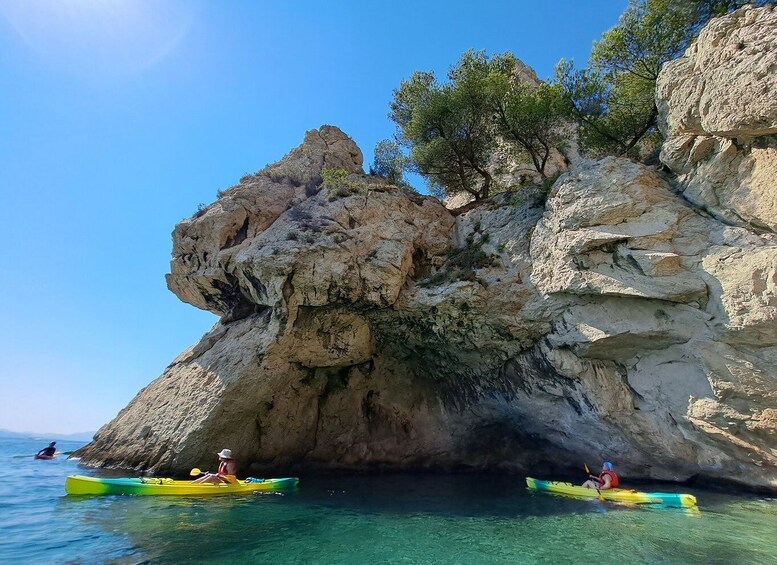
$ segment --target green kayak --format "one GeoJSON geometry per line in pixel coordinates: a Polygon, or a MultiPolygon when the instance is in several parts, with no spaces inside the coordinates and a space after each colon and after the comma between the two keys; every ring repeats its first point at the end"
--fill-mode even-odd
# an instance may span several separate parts
{"type": "Polygon", "coordinates": [[[68,495],[146,495],[203,496],[257,492],[281,492],[295,489],[299,482],[297,477],[284,478],[258,479],[248,479],[230,484],[195,483],[191,481],[162,478],[102,478],[83,476],[69,476],[65,483],[65,489],[68,495]]]}
{"type": "Polygon", "coordinates": [[[633,490],[619,488],[604,490],[591,489],[565,482],[547,481],[527,477],[526,481],[528,489],[533,490],[584,498],[594,498],[640,504],[662,504],[666,506],[683,507],[695,507],[697,503],[695,496],[689,494],[654,492],[641,492],[633,490]]]}

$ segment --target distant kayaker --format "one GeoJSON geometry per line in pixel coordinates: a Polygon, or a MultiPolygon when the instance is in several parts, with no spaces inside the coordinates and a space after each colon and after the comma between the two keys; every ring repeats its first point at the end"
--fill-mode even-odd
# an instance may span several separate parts
{"type": "Polygon", "coordinates": [[[56,442],[52,441],[49,446],[39,451],[37,454],[38,457],[53,457],[56,452],[56,442]]]}
{"type": "Polygon", "coordinates": [[[600,490],[605,490],[619,487],[619,479],[613,468],[613,464],[608,461],[604,461],[602,468],[602,472],[599,476],[589,475],[590,479],[585,482],[582,486],[588,488],[600,490]]]}
{"type": "Polygon", "coordinates": [[[219,464],[217,473],[208,473],[192,482],[196,483],[211,483],[215,484],[226,483],[232,483],[236,481],[237,465],[230,449],[223,449],[217,454],[219,458],[219,464]]]}

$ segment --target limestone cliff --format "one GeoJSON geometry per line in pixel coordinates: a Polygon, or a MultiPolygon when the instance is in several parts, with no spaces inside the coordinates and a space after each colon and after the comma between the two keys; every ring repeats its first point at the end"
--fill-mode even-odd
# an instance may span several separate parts
{"type": "MultiPolygon", "coordinates": [[[[547,200],[522,192],[500,195],[455,218],[441,203],[364,174],[360,149],[339,129],[328,126],[307,133],[304,142],[278,163],[244,179],[200,213],[176,226],[168,287],[184,301],[218,314],[222,319],[201,341],[179,356],[80,452],[86,464],[130,466],[167,474],[207,464],[222,447],[231,447],[246,471],[410,469],[495,469],[551,473],[578,470],[582,461],[612,458],[626,477],[683,480],[699,476],[777,490],[777,238],[769,227],[777,224],[777,213],[754,197],[746,207],[738,195],[754,176],[713,164],[717,152],[680,161],[675,135],[695,135],[692,143],[727,143],[729,133],[746,122],[748,134],[767,155],[774,140],[773,103],[749,108],[740,121],[730,117],[735,108],[713,112],[703,96],[675,95],[704,65],[682,61],[706,52],[705,42],[744,33],[749,46],[777,30],[771,10],[748,8],[713,22],[682,60],[667,65],[660,80],[659,105],[670,139],[663,157],[679,178],[622,158],[583,162],[557,180],[547,200]],[[717,168],[714,190],[698,189],[705,165],[717,168]],[[675,112],[706,116],[693,131],[675,112]],[[323,181],[327,170],[341,170],[338,182],[323,181]]],[[[758,190],[765,200],[775,200],[774,174],[759,177],[758,190]]],[[[774,77],[774,64],[767,78],[729,82],[747,91],[774,77]]],[[[728,75],[710,71],[700,92],[709,92],[728,75]]],[[[739,144],[742,160],[755,159],[754,171],[766,163],[739,144]]]]}
{"type": "Polygon", "coordinates": [[[660,126],[667,139],[662,148],[661,160],[676,174],[686,198],[720,218],[739,225],[748,224],[774,231],[777,227],[777,202],[774,197],[774,179],[777,169],[777,106],[774,99],[777,88],[777,11],[769,6],[763,8],[746,7],[728,16],[712,20],[684,56],[665,65],[658,82],[657,101],[660,113],[660,126]]]}

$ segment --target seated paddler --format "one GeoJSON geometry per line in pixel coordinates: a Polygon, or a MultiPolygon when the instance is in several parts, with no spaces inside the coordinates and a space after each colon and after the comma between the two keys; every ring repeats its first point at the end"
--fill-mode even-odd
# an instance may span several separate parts
{"type": "Polygon", "coordinates": [[[216,473],[208,473],[192,482],[197,483],[211,483],[215,484],[228,483],[236,483],[237,465],[230,449],[223,449],[217,455],[219,458],[219,465],[216,473]]]}
{"type": "Polygon", "coordinates": [[[613,465],[610,461],[605,461],[602,467],[602,471],[599,476],[589,475],[589,479],[581,486],[599,490],[605,490],[619,487],[619,478],[613,469],[613,465]]]}

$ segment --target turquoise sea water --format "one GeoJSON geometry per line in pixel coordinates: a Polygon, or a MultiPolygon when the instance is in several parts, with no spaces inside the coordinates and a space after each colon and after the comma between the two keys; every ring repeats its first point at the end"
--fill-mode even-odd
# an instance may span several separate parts
{"type": "MultiPolygon", "coordinates": [[[[47,442],[0,439],[0,461],[9,472],[0,486],[0,563],[319,563],[323,564],[520,563],[777,563],[777,500],[755,496],[726,494],[689,489],[700,501],[699,512],[627,506],[526,492],[520,477],[477,475],[392,475],[361,477],[302,477],[301,488],[296,493],[233,496],[195,499],[151,497],[66,497],[63,484],[67,474],[91,474],[71,460],[36,461],[31,456],[47,442]]],[[[58,447],[67,452],[81,444],[58,441],[58,447]]],[[[639,485],[642,490],[673,490],[664,485],[639,485]]]]}

